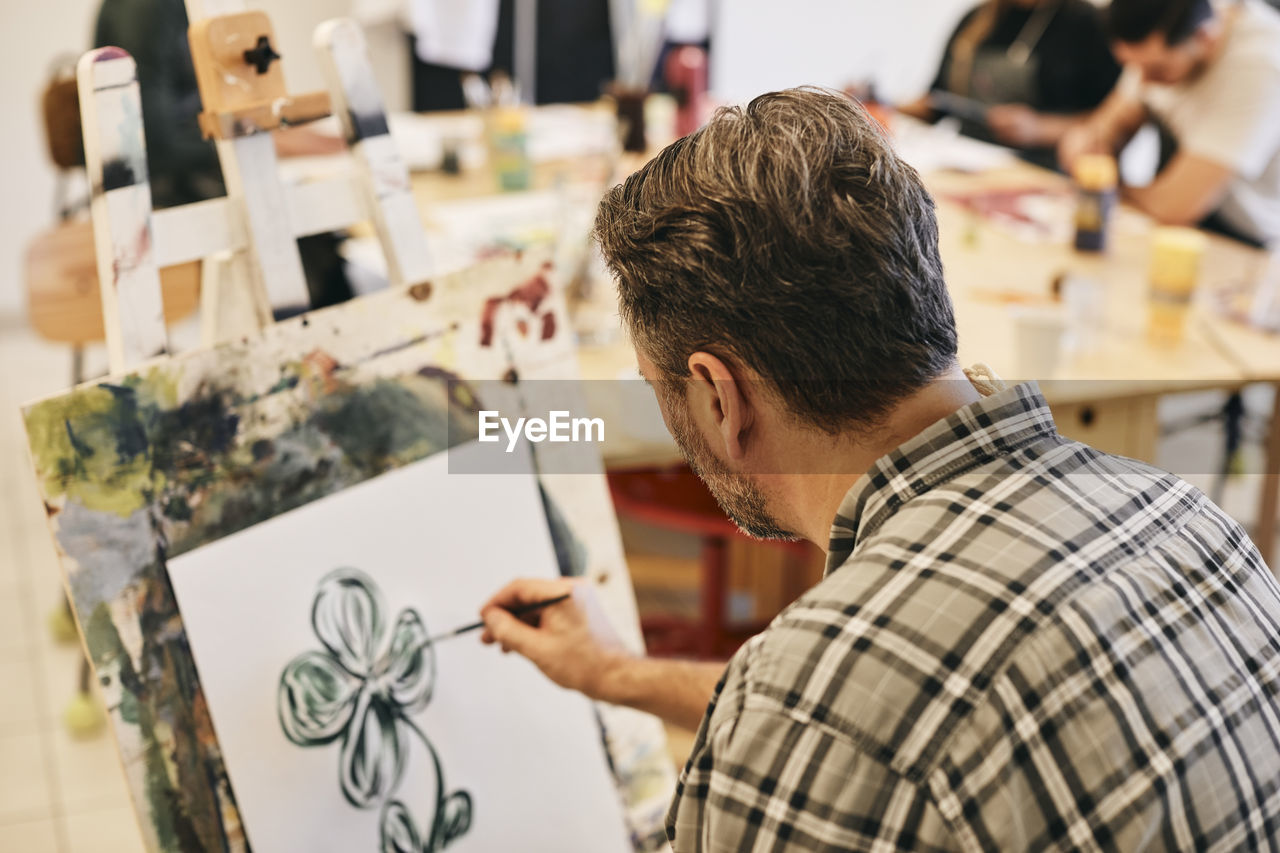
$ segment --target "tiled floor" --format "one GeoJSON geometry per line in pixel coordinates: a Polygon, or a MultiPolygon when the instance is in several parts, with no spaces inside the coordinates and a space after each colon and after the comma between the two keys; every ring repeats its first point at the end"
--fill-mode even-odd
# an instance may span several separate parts
{"type": "MultiPolygon", "coordinates": [[[[80,658],[79,647],[56,644],[48,628],[48,614],[60,603],[60,581],[52,544],[27,458],[18,405],[65,388],[71,361],[66,348],[43,344],[19,325],[0,319],[0,686],[0,853],[136,853],[143,849],[112,738],[106,733],[85,741],[72,738],[60,717],[74,695],[80,658]]],[[[1162,456],[1173,454],[1167,464],[1179,468],[1184,460],[1217,459],[1216,432],[1202,430],[1178,436],[1162,445],[1162,456]]],[[[1247,524],[1255,513],[1256,476],[1233,480],[1224,497],[1223,506],[1247,524]]],[[[674,595],[682,607],[690,605],[681,592],[655,574],[651,590],[640,589],[641,599],[674,595]]],[[[1212,398],[1175,402],[1162,409],[1162,418],[1210,407],[1212,398]]],[[[672,732],[672,752],[688,749],[688,733],[672,732]]],[[[101,369],[103,355],[90,352],[88,370],[101,369]]],[[[1188,477],[1206,489],[1212,478],[1202,474],[1188,477]]],[[[636,583],[645,584],[643,560],[637,562],[636,583]]],[[[1269,412],[1265,400],[1253,400],[1250,409],[1269,412]]],[[[1189,466],[1201,471],[1213,469],[1211,461],[1189,466]]]]}
{"type": "MultiPolygon", "coordinates": [[[[27,457],[17,406],[67,386],[71,360],[65,348],[43,344],[23,329],[0,324],[0,685],[0,822],[0,850],[27,853],[67,853],[71,852],[134,853],[143,849],[112,738],[105,732],[85,741],[72,738],[62,721],[62,714],[75,694],[80,660],[79,646],[57,644],[48,629],[48,615],[59,605],[61,593],[58,566],[27,457]]],[[[90,353],[90,369],[102,365],[101,352],[90,353]]]]}

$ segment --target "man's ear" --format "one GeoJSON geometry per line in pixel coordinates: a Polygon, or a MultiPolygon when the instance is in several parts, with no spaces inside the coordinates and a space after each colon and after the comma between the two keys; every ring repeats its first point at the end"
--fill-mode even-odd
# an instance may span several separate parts
{"type": "Polygon", "coordinates": [[[709,426],[718,433],[722,446],[729,459],[742,460],[746,455],[745,441],[754,417],[751,398],[748,393],[742,372],[720,358],[707,352],[699,351],[690,355],[686,364],[691,374],[688,398],[691,415],[695,422],[709,426]]]}

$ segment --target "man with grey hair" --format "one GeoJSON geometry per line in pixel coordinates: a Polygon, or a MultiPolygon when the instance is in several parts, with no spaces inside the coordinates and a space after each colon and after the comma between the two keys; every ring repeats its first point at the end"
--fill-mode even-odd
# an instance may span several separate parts
{"type": "Polygon", "coordinates": [[[675,442],[732,518],[753,536],[806,538],[827,550],[827,575],[722,666],[628,656],[605,628],[589,586],[569,581],[515,581],[484,606],[485,639],[526,656],[554,681],[602,701],[630,705],[700,729],[668,819],[674,850],[1233,849],[1280,847],[1280,589],[1243,530],[1193,487],[1163,471],[1062,438],[1034,382],[1003,389],[959,370],[951,303],[943,280],[932,199],[861,109],[833,93],[805,89],[773,93],[719,112],[705,128],[671,145],[601,201],[595,234],[618,283],[622,315],[675,442]],[[509,608],[569,591],[571,598],[522,621],[509,608]]]}

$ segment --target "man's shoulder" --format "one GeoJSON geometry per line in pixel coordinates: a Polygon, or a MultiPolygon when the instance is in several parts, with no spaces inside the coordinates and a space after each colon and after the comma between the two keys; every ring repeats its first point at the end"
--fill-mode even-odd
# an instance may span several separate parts
{"type": "Polygon", "coordinates": [[[1253,79],[1268,80],[1280,73],[1280,12],[1261,1],[1241,3],[1236,22],[1217,61],[1204,76],[1204,87],[1191,87],[1209,90],[1227,89],[1238,85],[1240,74],[1253,79]]]}
{"type": "Polygon", "coordinates": [[[1264,59],[1276,61],[1276,48],[1280,46],[1280,10],[1261,0],[1253,0],[1241,4],[1240,18],[1241,50],[1264,59]]]}
{"type": "Polygon", "coordinates": [[[972,643],[996,614],[998,595],[983,601],[966,600],[944,573],[918,562],[901,565],[877,555],[864,555],[850,561],[792,604],[738,654],[728,672],[737,708],[776,713],[807,724],[821,726],[853,744],[863,754],[913,782],[922,782],[937,749],[917,736],[917,729],[941,733],[973,708],[986,686],[981,675],[976,683],[960,674],[962,661],[953,651],[958,643],[972,643]],[[937,630],[940,622],[948,623],[945,631],[937,630]]]}

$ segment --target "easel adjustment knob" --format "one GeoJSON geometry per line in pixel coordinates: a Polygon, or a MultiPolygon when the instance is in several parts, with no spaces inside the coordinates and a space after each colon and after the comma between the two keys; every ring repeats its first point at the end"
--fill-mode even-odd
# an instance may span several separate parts
{"type": "Polygon", "coordinates": [[[331,112],[328,93],[320,92],[292,95],[286,88],[280,55],[273,47],[274,31],[267,16],[258,10],[195,20],[189,30],[192,58],[204,110],[198,119],[205,138],[229,139],[272,130],[283,125],[294,125],[325,117],[331,112]]]}
{"type": "Polygon", "coordinates": [[[259,75],[266,74],[272,62],[281,59],[281,55],[274,50],[267,35],[260,35],[254,48],[244,50],[243,55],[246,63],[254,67],[259,75]]]}

